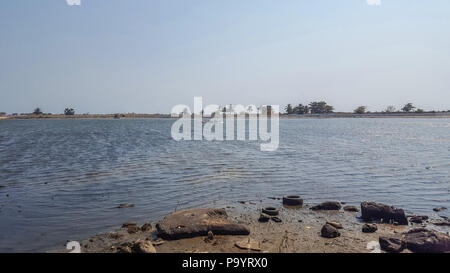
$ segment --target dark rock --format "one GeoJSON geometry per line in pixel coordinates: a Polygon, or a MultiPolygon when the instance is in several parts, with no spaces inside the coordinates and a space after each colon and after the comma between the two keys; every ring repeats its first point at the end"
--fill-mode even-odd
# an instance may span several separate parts
{"type": "Polygon", "coordinates": [[[117,246],[116,252],[119,253],[132,253],[131,248],[127,246],[119,246],[118,248],[117,246]]]}
{"type": "Polygon", "coordinates": [[[403,242],[401,237],[385,237],[383,236],[379,238],[380,248],[385,251],[391,253],[398,253],[404,250],[405,246],[405,243],[403,242]]]}
{"type": "Polygon", "coordinates": [[[396,222],[400,225],[408,225],[408,221],[404,212],[402,209],[398,209],[391,206],[383,205],[385,204],[380,204],[373,202],[362,202],[361,205],[362,218],[366,221],[371,221],[375,220],[385,222],[396,222]]]}
{"type": "Polygon", "coordinates": [[[144,223],[146,224],[142,225],[141,230],[145,232],[151,231],[152,229],[152,224],[150,223],[144,223]]]}
{"type": "Polygon", "coordinates": [[[311,207],[312,210],[340,210],[341,208],[341,204],[338,202],[336,202],[328,201],[315,206],[311,207]]]}
{"type": "Polygon", "coordinates": [[[268,222],[271,218],[271,216],[264,213],[261,213],[259,218],[258,221],[261,222],[268,222]]]}
{"type": "Polygon", "coordinates": [[[328,224],[336,228],[337,229],[343,229],[343,227],[341,223],[337,222],[326,222],[326,224],[328,224]]]}
{"type": "Polygon", "coordinates": [[[114,232],[112,233],[110,233],[109,236],[111,239],[117,240],[122,238],[126,235],[120,233],[114,232]]]}
{"type": "Polygon", "coordinates": [[[450,221],[448,220],[444,220],[446,221],[436,221],[432,222],[433,225],[440,226],[450,226],[450,221]]]}
{"type": "Polygon", "coordinates": [[[246,226],[233,223],[227,219],[228,217],[224,209],[196,209],[192,210],[186,210],[174,212],[166,216],[161,222],[156,225],[157,230],[160,237],[166,240],[172,240],[202,236],[206,236],[209,231],[213,232],[216,235],[248,235],[250,232],[246,226]]]}
{"type": "Polygon", "coordinates": [[[208,235],[207,236],[208,240],[210,240],[210,241],[214,240],[214,235],[212,231],[208,231],[208,235]]]}
{"type": "Polygon", "coordinates": [[[427,216],[413,216],[411,217],[410,218],[410,222],[414,223],[418,223],[419,224],[423,222],[424,221],[426,221],[430,218],[427,216]]]}
{"type": "Polygon", "coordinates": [[[350,206],[344,206],[344,211],[353,212],[359,212],[359,210],[356,206],[352,206],[348,205],[350,206]]]}
{"type": "Polygon", "coordinates": [[[141,229],[137,226],[131,226],[127,227],[127,232],[130,234],[138,233],[140,230],[141,229]]]}
{"type": "Polygon", "coordinates": [[[123,228],[127,228],[133,226],[137,226],[137,223],[135,222],[127,222],[123,224],[122,227],[123,228]]]}
{"type": "Polygon", "coordinates": [[[438,212],[448,209],[445,207],[437,207],[439,208],[434,208],[433,211],[438,212]]]}
{"type": "Polygon", "coordinates": [[[340,234],[338,230],[336,228],[329,224],[326,224],[322,227],[321,232],[321,236],[327,238],[335,238],[340,236],[340,234]]]}
{"type": "Polygon", "coordinates": [[[413,252],[422,253],[442,253],[450,251],[450,236],[446,234],[436,231],[432,231],[422,228],[418,229],[414,229],[407,232],[403,233],[404,239],[403,239],[406,245],[406,248],[413,252]]]}
{"type": "Polygon", "coordinates": [[[143,242],[138,242],[133,245],[131,249],[133,253],[156,253],[156,249],[154,247],[151,242],[145,241],[143,242]]]}
{"type": "Polygon", "coordinates": [[[377,231],[377,225],[375,224],[364,224],[362,228],[362,232],[365,233],[373,233],[377,231]]]}

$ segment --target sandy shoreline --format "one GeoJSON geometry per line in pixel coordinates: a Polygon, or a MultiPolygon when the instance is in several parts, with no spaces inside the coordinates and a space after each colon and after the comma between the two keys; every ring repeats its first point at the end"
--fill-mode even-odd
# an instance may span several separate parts
{"type": "MultiPolygon", "coordinates": [[[[234,223],[245,225],[250,231],[250,235],[214,235],[212,239],[204,236],[174,240],[164,240],[159,236],[154,223],[143,223],[139,225],[135,223],[126,223],[122,228],[104,234],[100,234],[81,241],[81,253],[119,253],[123,252],[130,253],[134,244],[144,242],[149,244],[156,253],[361,253],[380,252],[379,248],[374,248],[380,237],[394,237],[413,229],[420,228],[426,228],[432,230],[440,230],[446,237],[450,230],[449,226],[435,226],[432,219],[419,223],[411,223],[407,225],[387,224],[376,223],[378,229],[373,233],[367,233],[361,232],[365,222],[361,220],[359,212],[346,211],[342,209],[335,211],[326,210],[320,211],[311,210],[310,204],[302,207],[286,207],[282,205],[275,206],[279,211],[278,217],[282,222],[269,221],[265,222],[258,221],[263,206],[263,202],[243,202],[225,207],[228,219],[234,223]],[[339,222],[343,228],[339,230],[340,236],[335,238],[324,238],[321,234],[321,229],[328,222],[339,222]],[[238,242],[251,242],[252,248],[248,249],[237,247],[238,242]]],[[[402,253],[409,253],[411,250],[405,249],[402,253]]],[[[54,252],[67,252],[67,250],[57,250],[54,252]]]]}

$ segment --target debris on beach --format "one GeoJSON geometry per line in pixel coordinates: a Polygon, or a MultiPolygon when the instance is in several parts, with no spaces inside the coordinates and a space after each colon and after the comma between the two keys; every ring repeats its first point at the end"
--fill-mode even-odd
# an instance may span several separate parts
{"type": "Polygon", "coordinates": [[[265,207],[267,208],[263,208],[262,211],[264,213],[271,216],[277,216],[279,213],[278,209],[277,209],[273,207],[265,207]]]}
{"type": "Polygon", "coordinates": [[[271,216],[264,213],[261,213],[259,218],[258,221],[261,222],[268,222],[271,218],[271,216]]]}
{"type": "Polygon", "coordinates": [[[343,227],[341,223],[332,221],[328,222],[327,220],[326,224],[328,224],[336,228],[337,229],[343,229],[343,227]]]}
{"type": "Polygon", "coordinates": [[[271,220],[277,223],[281,223],[283,221],[278,217],[272,217],[271,220]]]}
{"type": "Polygon", "coordinates": [[[128,208],[135,207],[135,204],[132,204],[124,203],[123,204],[119,204],[119,205],[115,207],[117,208],[128,208]]]}
{"type": "Polygon", "coordinates": [[[240,249],[257,251],[261,251],[261,246],[260,242],[255,240],[251,238],[245,239],[244,239],[235,243],[235,246],[239,248],[240,249]]]}
{"type": "Polygon", "coordinates": [[[166,240],[175,240],[185,238],[189,238],[201,236],[207,236],[208,232],[210,231],[217,235],[247,235],[251,232],[247,226],[240,224],[236,224],[227,219],[228,217],[224,209],[194,209],[192,210],[185,210],[174,212],[168,215],[159,223],[156,226],[158,232],[158,236],[166,240]]]}
{"type": "Polygon", "coordinates": [[[284,196],[282,200],[283,204],[283,205],[290,206],[302,206],[303,204],[303,199],[298,195],[286,195],[288,196],[284,196]]]}

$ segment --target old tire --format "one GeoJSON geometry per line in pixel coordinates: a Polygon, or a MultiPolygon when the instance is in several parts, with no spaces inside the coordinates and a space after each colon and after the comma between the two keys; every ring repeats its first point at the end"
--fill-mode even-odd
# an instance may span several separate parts
{"type": "Polygon", "coordinates": [[[273,207],[265,207],[267,208],[263,208],[262,211],[264,213],[271,216],[277,216],[279,213],[278,209],[277,209],[273,207]]]}
{"type": "Polygon", "coordinates": [[[294,206],[302,206],[303,204],[303,200],[300,196],[296,195],[288,195],[283,197],[283,205],[294,206]]]}

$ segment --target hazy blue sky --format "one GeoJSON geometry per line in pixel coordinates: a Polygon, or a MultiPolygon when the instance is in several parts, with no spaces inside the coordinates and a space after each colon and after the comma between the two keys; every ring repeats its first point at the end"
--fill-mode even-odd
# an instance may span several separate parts
{"type": "Polygon", "coordinates": [[[0,0],[0,111],[13,112],[29,112],[38,105],[46,112],[61,113],[66,106],[74,107],[79,113],[137,112],[144,113],[162,112],[168,113],[174,104],[193,104],[193,95],[203,96],[205,104],[281,104],[326,100],[339,111],[350,111],[359,105],[367,105],[371,111],[382,110],[388,105],[399,106],[409,101],[424,109],[450,109],[450,0],[382,0],[381,6],[369,6],[365,0],[282,0],[278,1],[252,0],[81,0],[81,6],[68,6],[65,0],[0,0]]]}

